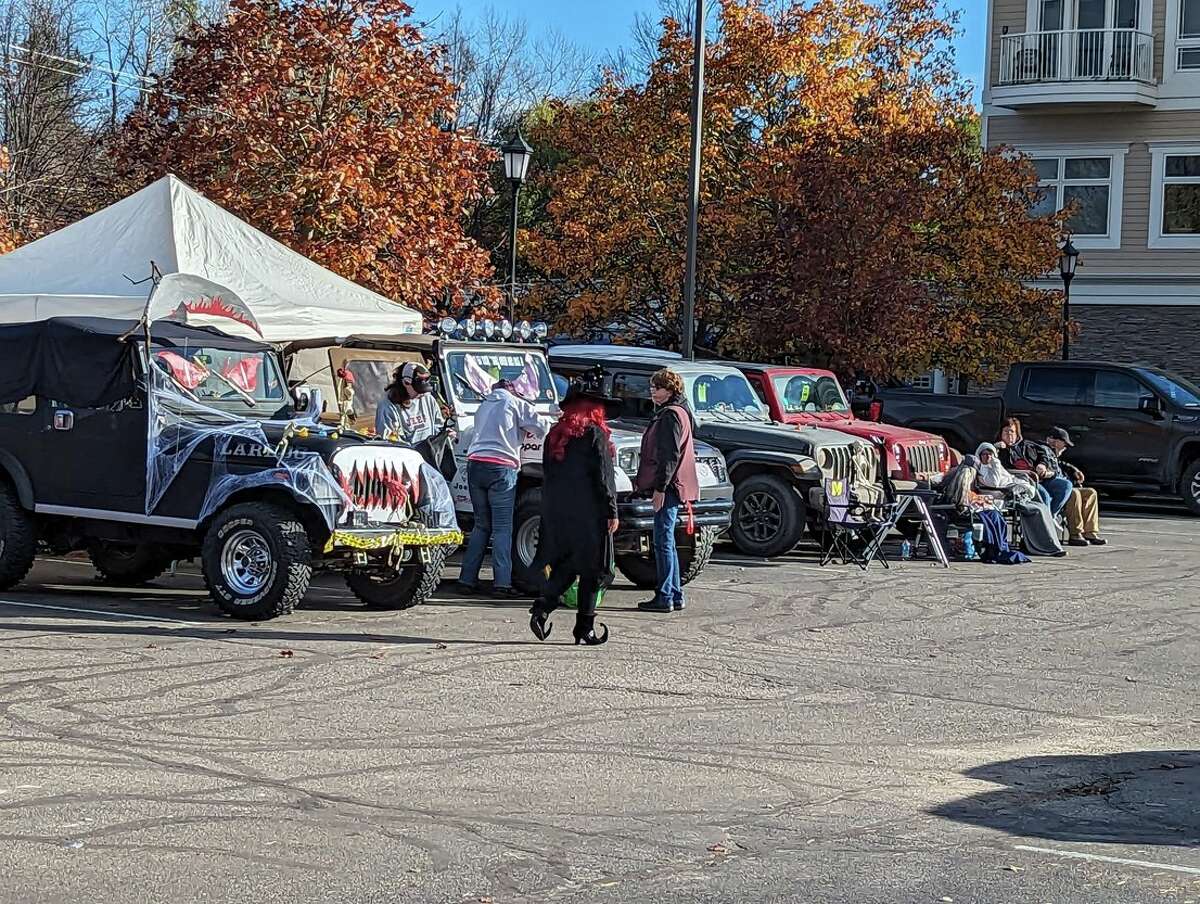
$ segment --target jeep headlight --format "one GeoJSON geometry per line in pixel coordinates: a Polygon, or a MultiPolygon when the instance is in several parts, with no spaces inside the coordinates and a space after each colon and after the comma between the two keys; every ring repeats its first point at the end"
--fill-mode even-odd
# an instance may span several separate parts
{"type": "Polygon", "coordinates": [[[632,448],[619,450],[617,459],[618,467],[630,477],[635,477],[638,471],[639,459],[639,450],[632,448]]]}

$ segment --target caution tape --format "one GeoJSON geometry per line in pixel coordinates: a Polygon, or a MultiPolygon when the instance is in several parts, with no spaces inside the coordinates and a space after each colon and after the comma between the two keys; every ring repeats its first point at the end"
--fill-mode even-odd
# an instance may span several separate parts
{"type": "Polygon", "coordinates": [[[338,546],[362,550],[372,550],[389,549],[395,551],[407,546],[461,545],[464,539],[462,532],[457,530],[437,534],[420,531],[397,531],[390,534],[364,537],[353,532],[334,530],[323,551],[328,553],[338,546]]]}

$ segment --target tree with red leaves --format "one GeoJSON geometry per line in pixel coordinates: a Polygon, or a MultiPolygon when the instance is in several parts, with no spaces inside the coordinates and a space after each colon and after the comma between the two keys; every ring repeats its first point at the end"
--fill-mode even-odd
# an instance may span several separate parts
{"type": "Polygon", "coordinates": [[[454,87],[443,72],[438,49],[427,45],[410,19],[412,9],[398,0],[233,0],[227,16],[212,26],[198,28],[184,38],[180,54],[154,95],[125,122],[114,153],[129,190],[171,172],[264,232],[337,273],[400,302],[432,313],[445,294],[474,290],[492,275],[487,253],[463,233],[463,209],[489,190],[486,175],[495,153],[471,138],[443,125],[452,121],[454,87]]]}

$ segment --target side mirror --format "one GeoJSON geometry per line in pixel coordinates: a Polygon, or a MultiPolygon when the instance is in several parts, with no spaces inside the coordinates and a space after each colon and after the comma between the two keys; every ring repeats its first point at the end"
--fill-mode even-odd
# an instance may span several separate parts
{"type": "Polygon", "coordinates": [[[881,422],[883,414],[883,401],[876,399],[868,404],[867,413],[867,419],[876,423],[881,422]]]}
{"type": "Polygon", "coordinates": [[[1139,412],[1147,414],[1156,419],[1162,419],[1163,415],[1161,404],[1158,398],[1154,396],[1144,397],[1139,399],[1138,408],[1139,412]]]}
{"type": "Polygon", "coordinates": [[[325,406],[321,390],[313,386],[302,385],[295,388],[293,394],[297,419],[316,422],[324,411],[325,406]]]}

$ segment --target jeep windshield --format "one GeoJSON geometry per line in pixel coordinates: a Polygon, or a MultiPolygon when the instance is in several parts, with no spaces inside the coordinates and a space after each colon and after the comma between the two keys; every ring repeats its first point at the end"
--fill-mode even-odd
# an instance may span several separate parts
{"type": "Polygon", "coordinates": [[[452,393],[456,399],[465,404],[478,404],[489,394],[496,383],[502,380],[510,381],[518,394],[536,404],[554,405],[558,399],[554,382],[543,354],[520,350],[490,349],[485,347],[478,350],[456,349],[447,353],[446,361],[452,393]]]}
{"type": "Polygon", "coordinates": [[[817,376],[813,375],[795,374],[773,376],[772,381],[777,396],[785,413],[789,414],[812,413],[849,413],[850,407],[837,380],[828,375],[817,376]]]}
{"type": "Polygon", "coordinates": [[[1148,380],[1154,388],[1164,395],[1174,404],[1188,408],[1200,408],[1200,387],[1176,375],[1148,368],[1138,368],[1139,374],[1148,380]]]}
{"type": "Polygon", "coordinates": [[[276,357],[268,351],[242,351],[190,346],[169,348],[153,348],[152,355],[153,363],[171,378],[172,383],[185,395],[201,403],[231,414],[269,420],[287,414],[290,408],[287,390],[276,357]]]}
{"type": "Polygon", "coordinates": [[[685,390],[697,419],[703,420],[745,421],[750,422],[769,422],[769,414],[759,401],[746,377],[740,372],[726,373],[685,374],[683,378],[685,383],[685,390]]]}

